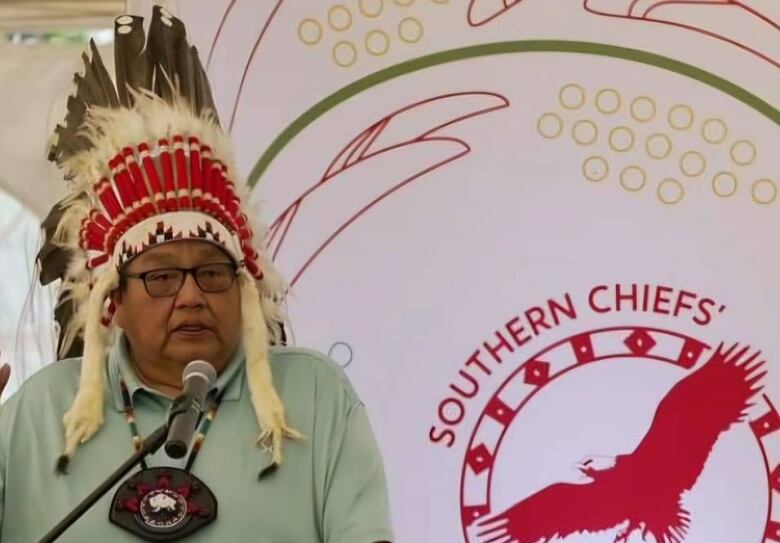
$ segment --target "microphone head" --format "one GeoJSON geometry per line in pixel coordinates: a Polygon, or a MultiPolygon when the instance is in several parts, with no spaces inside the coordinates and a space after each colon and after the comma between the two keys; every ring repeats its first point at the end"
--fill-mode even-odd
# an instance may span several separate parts
{"type": "Polygon", "coordinates": [[[177,459],[183,458],[186,454],[188,450],[189,445],[181,441],[170,441],[165,443],[164,448],[166,453],[170,458],[177,459]]]}
{"type": "Polygon", "coordinates": [[[210,363],[203,360],[196,360],[187,364],[183,371],[182,378],[182,384],[193,378],[198,378],[203,380],[209,388],[217,380],[217,374],[215,368],[210,363]]]}

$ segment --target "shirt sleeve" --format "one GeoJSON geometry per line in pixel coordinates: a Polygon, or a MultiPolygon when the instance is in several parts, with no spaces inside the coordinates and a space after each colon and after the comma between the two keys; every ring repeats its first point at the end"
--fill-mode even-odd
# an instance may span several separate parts
{"type": "Polygon", "coordinates": [[[362,543],[389,542],[393,540],[390,520],[386,481],[381,457],[364,405],[358,401],[347,412],[342,431],[335,431],[329,444],[328,475],[323,514],[323,534],[325,543],[362,543]]]}

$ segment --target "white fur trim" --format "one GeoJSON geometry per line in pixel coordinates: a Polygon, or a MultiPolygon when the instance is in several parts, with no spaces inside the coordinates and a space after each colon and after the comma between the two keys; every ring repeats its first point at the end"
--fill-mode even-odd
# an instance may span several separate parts
{"type": "Polygon", "coordinates": [[[89,440],[103,423],[106,348],[109,331],[101,322],[104,301],[111,291],[118,286],[119,278],[117,271],[112,269],[106,273],[98,280],[89,296],[84,343],[84,353],[81,370],[79,388],[71,408],[63,417],[65,429],[65,445],[64,454],[68,457],[72,456],[77,446],[89,440]]]}
{"type": "Polygon", "coordinates": [[[269,449],[274,463],[281,464],[283,458],[282,447],[284,438],[302,439],[303,435],[287,425],[284,407],[274,387],[268,356],[268,337],[265,319],[262,313],[259,294],[254,280],[248,272],[242,269],[239,278],[241,293],[241,306],[244,348],[246,357],[246,368],[248,384],[255,413],[261,430],[258,440],[260,445],[269,449]]]}

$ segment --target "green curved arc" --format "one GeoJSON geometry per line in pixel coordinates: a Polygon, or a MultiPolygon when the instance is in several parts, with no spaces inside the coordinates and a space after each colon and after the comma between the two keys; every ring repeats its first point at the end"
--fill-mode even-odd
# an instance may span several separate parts
{"type": "Polygon", "coordinates": [[[625,59],[669,70],[694,79],[719,90],[742,102],[776,123],[780,125],[780,110],[743,88],[712,73],[689,64],[660,55],[640,50],[599,43],[561,40],[524,40],[489,43],[448,50],[420,57],[388,67],[357,80],[333,93],[314,105],[297,118],[280,133],[262,155],[251,171],[248,180],[250,187],[254,186],[273,160],[296,135],[322,115],[339,104],[368,89],[391,79],[434,66],[476,57],[525,52],[565,52],[589,54],[625,59]]]}

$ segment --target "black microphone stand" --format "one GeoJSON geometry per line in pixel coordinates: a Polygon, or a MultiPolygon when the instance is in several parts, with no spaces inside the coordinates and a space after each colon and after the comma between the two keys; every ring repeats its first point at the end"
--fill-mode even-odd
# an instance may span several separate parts
{"type": "Polygon", "coordinates": [[[165,442],[168,434],[169,421],[167,421],[150,434],[142,443],[139,449],[98,487],[89,495],[47,534],[38,543],[49,543],[54,541],[61,535],[99,500],[105,494],[121,480],[147,455],[155,453],[165,442]]]}

